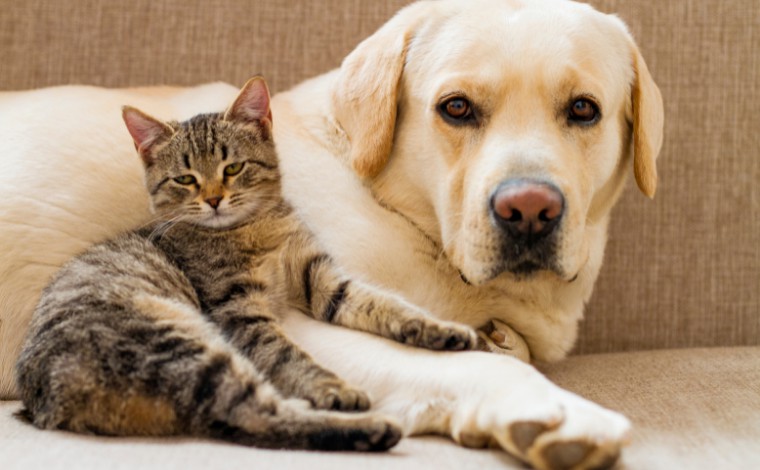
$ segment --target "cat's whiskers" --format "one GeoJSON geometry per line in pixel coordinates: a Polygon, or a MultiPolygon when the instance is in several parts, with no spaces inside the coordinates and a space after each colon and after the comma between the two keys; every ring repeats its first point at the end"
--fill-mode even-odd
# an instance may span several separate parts
{"type": "Polygon", "coordinates": [[[148,240],[153,241],[161,238],[172,228],[187,218],[187,214],[183,213],[170,218],[156,225],[155,229],[147,236],[148,240]]]}
{"type": "Polygon", "coordinates": [[[165,218],[165,216],[158,216],[154,214],[154,217],[144,223],[136,228],[135,230],[140,230],[146,228],[155,224],[159,221],[165,218]]]}

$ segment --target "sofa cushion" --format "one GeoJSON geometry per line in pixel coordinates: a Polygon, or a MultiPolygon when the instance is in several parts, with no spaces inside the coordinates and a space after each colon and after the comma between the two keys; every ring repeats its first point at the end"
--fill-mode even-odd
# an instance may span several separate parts
{"type": "Polygon", "coordinates": [[[542,368],[554,382],[598,403],[623,413],[634,423],[631,444],[624,453],[624,468],[639,469],[687,469],[760,468],[760,347],[737,347],[633,352],[570,357],[563,362],[542,368]]]}

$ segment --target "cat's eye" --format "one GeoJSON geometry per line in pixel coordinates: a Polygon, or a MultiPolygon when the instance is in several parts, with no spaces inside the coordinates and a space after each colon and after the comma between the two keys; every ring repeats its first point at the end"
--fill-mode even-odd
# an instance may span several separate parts
{"type": "Polygon", "coordinates": [[[195,177],[191,175],[181,175],[183,176],[176,177],[175,176],[174,181],[180,184],[184,185],[188,185],[195,184],[197,181],[195,177]]]}
{"type": "Polygon", "coordinates": [[[226,166],[224,169],[224,175],[229,176],[233,176],[239,174],[242,170],[244,166],[244,162],[237,162],[239,163],[234,163],[226,166]]]}

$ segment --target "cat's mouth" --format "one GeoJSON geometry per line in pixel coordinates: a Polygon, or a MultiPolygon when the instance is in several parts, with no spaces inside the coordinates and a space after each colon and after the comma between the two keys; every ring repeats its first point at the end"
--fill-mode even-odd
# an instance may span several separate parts
{"type": "Polygon", "coordinates": [[[238,215],[230,214],[226,212],[214,211],[215,212],[207,215],[197,222],[201,225],[216,229],[222,229],[231,227],[240,223],[242,218],[238,215]]]}
{"type": "Polygon", "coordinates": [[[233,210],[228,207],[210,208],[201,216],[197,222],[198,224],[209,228],[218,229],[227,229],[239,226],[248,222],[258,208],[259,204],[250,204],[244,209],[237,207],[233,210]]]}

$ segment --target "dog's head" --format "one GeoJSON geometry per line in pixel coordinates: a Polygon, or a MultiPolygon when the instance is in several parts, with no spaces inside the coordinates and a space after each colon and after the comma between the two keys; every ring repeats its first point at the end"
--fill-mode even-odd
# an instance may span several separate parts
{"type": "Polygon", "coordinates": [[[386,199],[442,244],[446,254],[467,281],[479,285],[505,272],[522,279],[542,271],[570,282],[589,259],[589,228],[604,222],[619,195],[632,157],[637,184],[644,194],[653,198],[657,182],[655,162],[663,137],[663,107],[661,97],[636,46],[621,20],[598,12],[588,6],[564,0],[459,0],[413,3],[365,41],[344,61],[333,94],[335,116],[351,142],[348,161],[358,175],[368,181],[380,198],[386,199]]]}

